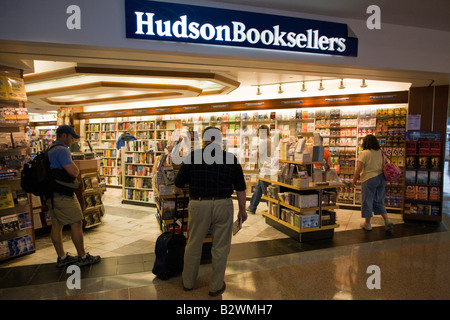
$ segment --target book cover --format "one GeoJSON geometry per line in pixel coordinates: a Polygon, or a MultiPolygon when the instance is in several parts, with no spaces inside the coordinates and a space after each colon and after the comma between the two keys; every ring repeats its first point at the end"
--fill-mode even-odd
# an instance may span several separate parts
{"type": "Polygon", "coordinates": [[[417,171],[417,178],[416,183],[419,184],[424,184],[424,185],[428,184],[428,171],[417,171]]]}
{"type": "MultiPolygon", "coordinates": [[[[3,259],[8,257],[9,255],[9,250],[8,241],[0,241],[0,259],[3,259]]],[[[1,80],[1,76],[0,78],[1,80]]]]}
{"type": "Polygon", "coordinates": [[[440,201],[441,197],[441,191],[440,187],[433,186],[429,188],[429,200],[436,201],[440,201]]]}
{"type": "Polygon", "coordinates": [[[25,101],[27,100],[27,96],[25,90],[24,82],[23,79],[14,77],[6,77],[6,87],[8,95],[8,99],[20,101],[25,101]]]}
{"type": "Polygon", "coordinates": [[[0,150],[7,150],[12,149],[13,145],[11,137],[11,133],[4,132],[0,132],[0,150]]]}
{"type": "Polygon", "coordinates": [[[237,234],[242,228],[242,219],[236,219],[236,220],[233,224],[233,233],[232,231],[233,236],[237,234]]]}
{"type": "Polygon", "coordinates": [[[429,184],[432,185],[440,185],[441,183],[442,177],[442,173],[438,171],[431,171],[429,174],[429,184]]]}
{"type": "Polygon", "coordinates": [[[11,190],[11,187],[8,185],[0,185],[0,209],[3,209],[10,208],[14,207],[14,202],[11,190]]]}

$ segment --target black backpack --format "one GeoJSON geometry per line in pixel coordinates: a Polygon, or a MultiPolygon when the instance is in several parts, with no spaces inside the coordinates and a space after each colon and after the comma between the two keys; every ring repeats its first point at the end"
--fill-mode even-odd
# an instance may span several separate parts
{"type": "Polygon", "coordinates": [[[21,187],[25,192],[34,194],[36,196],[42,196],[45,198],[49,198],[53,192],[52,188],[53,184],[53,180],[50,168],[50,163],[48,158],[48,154],[49,150],[58,145],[52,145],[44,151],[38,152],[36,156],[30,161],[24,164],[21,174],[21,187]]]}

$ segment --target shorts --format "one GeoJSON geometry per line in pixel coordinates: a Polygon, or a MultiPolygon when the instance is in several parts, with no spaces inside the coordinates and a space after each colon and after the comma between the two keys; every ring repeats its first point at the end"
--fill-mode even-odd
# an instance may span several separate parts
{"type": "Polygon", "coordinates": [[[80,221],[84,219],[84,217],[80,205],[76,196],[68,196],[54,193],[53,200],[53,207],[50,199],[48,199],[47,202],[51,219],[60,225],[66,225],[75,223],[80,221]]]}

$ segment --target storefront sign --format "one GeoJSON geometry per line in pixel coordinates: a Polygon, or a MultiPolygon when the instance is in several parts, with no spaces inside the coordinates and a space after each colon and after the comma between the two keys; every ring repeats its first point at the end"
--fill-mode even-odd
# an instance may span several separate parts
{"type": "Polygon", "coordinates": [[[145,0],[125,0],[126,20],[126,37],[128,38],[196,43],[214,45],[245,47],[256,49],[282,50],[320,54],[326,54],[357,57],[358,38],[348,36],[348,29],[346,24],[248,12],[189,5],[169,3],[145,0]]]}

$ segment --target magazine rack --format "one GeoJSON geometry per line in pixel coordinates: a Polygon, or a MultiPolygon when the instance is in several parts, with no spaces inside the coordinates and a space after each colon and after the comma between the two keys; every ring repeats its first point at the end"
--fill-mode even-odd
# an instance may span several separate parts
{"type": "MultiPolygon", "coordinates": [[[[14,69],[0,67],[0,192],[0,261],[18,257],[27,254],[35,252],[35,235],[33,225],[32,198],[21,189],[20,182],[20,173],[24,164],[29,158],[30,151],[26,126],[29,122],[27,110],[25,106],[26,96],[22,78],[22,71],[14,69]]],[[[41,218],[37,213],[37,219],[41,218]]]]}

